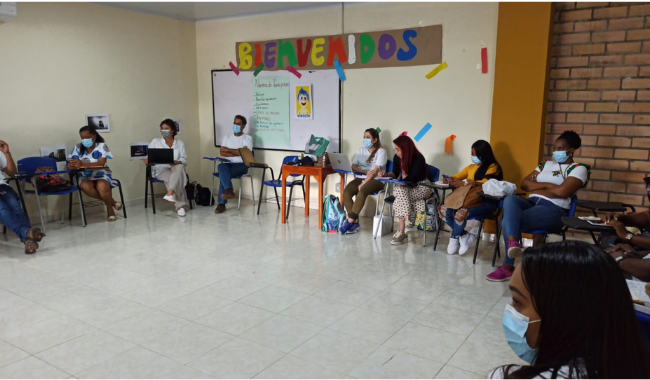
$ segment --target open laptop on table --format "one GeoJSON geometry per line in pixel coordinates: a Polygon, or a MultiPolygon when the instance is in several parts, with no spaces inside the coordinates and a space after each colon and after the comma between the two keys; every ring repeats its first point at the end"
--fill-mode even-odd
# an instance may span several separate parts
{"type": "Polygon", "coordinates": [[[158,148],[148,148],[148,161],[149,165],[153,165],[162,164],[169,165],[174,163],[174,149],[158,148]]]}

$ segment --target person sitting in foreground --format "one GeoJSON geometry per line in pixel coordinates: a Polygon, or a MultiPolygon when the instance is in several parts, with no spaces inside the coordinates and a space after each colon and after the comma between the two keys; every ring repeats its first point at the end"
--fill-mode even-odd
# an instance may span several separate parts
{"type": "Polygon", "coordinates": [[[7,184],[5,176],[13,177],[17,172],[17,168],[8,145],[5,141],[0,140],[0,223],[15,233],[25,245],[25,254],[34,254],[39,247],[38,242],[40,242],[45,235],[39,228],[32,228],[29,219],[21,206],[20,199],[12,187],[7,184]]]}
{"type": "Polygon", "coordinates": [[[123,206],[120,202],[116,202],[112,197],[112,172],[107,168],[105,168],[107,160],[113,158],[108,146],[104,142],[104,138],[91,126],[84,126],[78,131],[82,142],[76,145],[68,156],[68,170],[80,170],[79,175],[79,186],[84,193],[91,197],[105,202],[109,222],[114,222],[116,219],[114,208],[119,211],[123,206]]]}
{"type": "Polygon", "coordinates": [[[628,244],[622,243],[606,249],[606,252],[617,261],[620,269],[624,272],[635,278],[644,282],[650,282],[650,250],[640,251],[628,244]]]}
{"type": "Polygon", "coordinates": [[[396,184],[393,191],[395,198],[393,205],[395,213],[399,220],[399,229],[393,236],[391,244],[398,245],[406,243],[408,235],[405,232],[407,220],[416,212],[425,213],[425,200],[432,196],[432,188],[419,185],[423,183],[431,184],[428,178],[428,168],[424,157],[418,150],[410,137],[405,136],[400,136],[393,140],[395,151],[395,155],[393,159],[393,173],[388,173],[380,172],[378,176],[397,179],[410,183],[406,185],[396,184]]]}
{"type": "Polygon", "coordinates": [[[520,241],[522,232],[538,230],[555,231],[560,230],[563,226],[561,218],[566,216],[571,205],[571,199],[578,191],[587,184],[589,175],[589,167],[585,165],[574,162],[573,157],[575,151],[581,147],[581,140],[578,134],[572,131],[567,131],[560,135],[556,140],[553,147],[553,161],[542,162],[534,171],[524,178],[521,185],[522,189],[531,193],[527,199],[514,195],[506,197],[503,204],[502,230],[507,250],[503,265],[485,277],[490,281],[506,281],[511,277],[514,270],[514,259],[522,255],[523,247],[520,241]]]}
{"type": "Polygon", "coordinates": [[[514,378],[650,378],[650,354],[642,338],[627,285],[615,261],[596,246],[577,241],[565,241],[526,249],[523,255],[521,265],[516,268],[510,282],[513,303],[506,305],[502,323],[506,339],[511,348],[527,365],[506,365],[493,370],[487,378],[514,378]]]}
{"type": "MultiPolygon", "coordinates": [[[[472,164],[468,166],[457,174],[444,181],[454,187],[458,187],[471,185],[475,183],[484,183],[493,178],[500,181],[503,180],[503,175],[499,164],[494,156],[491,146],[487,141],[482,140],[478,140],[471,146],[471,158],[472,164]]],[[[458,210],[450,209],[443,205],[440,208],[441,214],[444,215],[446,222],[452,230],[447,252],[451,254],[458,252],[461,256],[468,251],[469,247],[476,236],[466,231],[467,219],[471,217],[479,217],[479,218],[493,214],[496,210],[498,206],[498,201],[486,198],[481,201],[481,206],[470,208],[462,208],[458,210]]]]}
{"type": "Polygon", "coordinates": [[[379,134],[374,128],[370,128],[364,131],[363,147],[359,149],[353,160],[352,169],[355,173],[361,173],[365,175],[357,177],[345,186],[343,203],[347,212],[347,218],[339,230],[340,234],[353,234],[359,230],[359,214],[364,206],[367,196],[383,189],[385,185],[374,178],[381,172],[386,171],[387,155],[385,149],[381,148],[381,143],[379,138],[379,134]],[[356,200],[352,198],[356,196],[356,200]]]}
{"type": "MultiPolygon", "coordinates": [[[[160,125],[160,131],[162,136],[152,140],[147,148],[168,149],[173,149],[174,161],[173,165],[154,165],[151,169],[151,173],[152,177],[163,181],[168,190],[164,199],[175,204],[178,216],[182,217],[186,216],[185,206],[187,198],[185,187],[187,183],[187,176],[185,170],[187,163],[187,156],[183,141],[175,137],[178,132],[174,121],[170,119],[164,119],[160,125]]],[[[145,159],[143,163],[147,164],[149,160],[145,159]]]]}
{"type": "Polygon", "coordinates": [[[253,149],[253,140],[251,136],[243,133],[247,123],[245,116],[238,115],[234,117],[233,133],[224,137],[220,149],[220,155],[228,159],[230,163],[222,163],[218,165],[218,171],[220,183],[217,201],[217,206],[214,212],[220,214],[226,211],[226,204],[228,199],[233,199],[237,198],[233,190],[232,179],[240,177],[248,172],[248,168],[243,162],[239,149],[245,147],[252,151],[253,149]]]}

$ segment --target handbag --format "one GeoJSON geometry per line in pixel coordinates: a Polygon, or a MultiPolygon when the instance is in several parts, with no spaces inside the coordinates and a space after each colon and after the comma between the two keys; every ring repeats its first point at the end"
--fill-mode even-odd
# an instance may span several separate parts
{"type": "Polygon", "coordinates": [[[482,184],[475,184],[470,186],[463,186],[456,189],[448,196],[445,199],[444,204],[447,208],[457,210],[463,208],[472,208],[480,206],[483,198],[478,194],[482,189],[482,184]]]}
{"type": "MultiPolygon", "coordinates": [[[[70,189],[69,182],[57,174],[46,174],[44,175],[40,175],[35,177],[34,185],[39,193],[42,192],[56,192],[65,191],[70,189]]],[[[40,166],[36,169],[35,173],[50,172],[54,172],[57,170],[55,168],[47,166],[40,166]]]]}
{"type": "Polygon", "coordinates": [[[305,154],[309,154],[318,157],[322,156],[326,151],[329,144],[328,140],[322,137],[316,137],[312,134],[309,140],[306,144],[305,149],[305,154]]]}

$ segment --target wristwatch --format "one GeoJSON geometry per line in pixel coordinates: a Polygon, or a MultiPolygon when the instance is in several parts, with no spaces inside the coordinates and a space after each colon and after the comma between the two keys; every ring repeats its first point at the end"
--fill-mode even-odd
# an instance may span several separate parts
{"type": "Polygon", "coordinates": [[[634,234],[630,233],[628,233],[625,237],[626,240],[630,241],[634,236],[634,234]]]}
{"type": "Polygon", "coordinates": [[[627,258],[628,257],[622,256],[620,256],[615,259],[615,260],[617,264],[620,264],[621,261],[627,258]]]}

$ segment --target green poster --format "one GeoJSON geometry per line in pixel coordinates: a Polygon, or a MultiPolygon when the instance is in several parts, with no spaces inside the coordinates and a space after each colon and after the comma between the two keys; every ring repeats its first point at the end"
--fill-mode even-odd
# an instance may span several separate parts
{"type": "Polygon", "coordinates": [[[255,122],[254,145],[260,147],[290,147],[290,104],[289,77],[284,77],[257,77],[253,78],[253,107],[255,122]]]}

